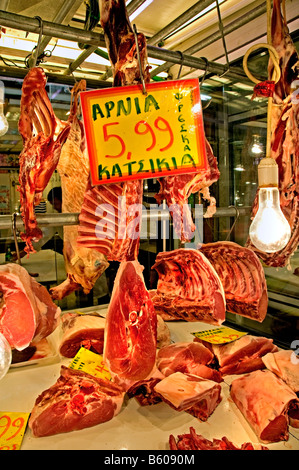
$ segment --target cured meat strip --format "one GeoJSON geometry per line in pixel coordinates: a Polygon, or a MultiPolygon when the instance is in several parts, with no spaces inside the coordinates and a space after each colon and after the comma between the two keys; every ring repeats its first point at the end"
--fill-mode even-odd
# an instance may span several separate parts
{"type": "Polygon", "coordinates": [[[143,267],[136,261],[121,262],[115,280],[111,298],[106,317],[106,321],[104,345],[104,361],[107,365],[112,376],[116,375],[123,380],[143,380],[151,373],[155,366],[157,338],[157,317],[149,294],[145,286],[142,273],[143,267]]]}
{"type": "Polygon", "coordinates": [[[260,322],[264,320],[267,313],[268,301],[267,286],[264,271],[258,256],[251,249],[242,247],[236,243],[227,241],[223,241],[214,243],[204,244],[199,247],[201,252],[207,257],[217,272],[223,285],[226,301],[226,310],[235,314],[241,315],[260,322]]]}
{"type": "Polygon", "coordinates": [[[223,437],[220,439],[215,439],[215,438],[211,441],[196,433],[195,429],[192,427],[190,427],[190,432],[182,435],[178,435],[176,440],[175,435],[170,435],[169,440],[169,446],[170,450],[269,450],[267,447],[250,443],[245,443],[240,446],[238,446],[231,442],[227,437],[223,437]]]}
{"type": "Polygon", "coordinates": [[[36,67],[30,69],[23,82],[22,90],[20,116],[18,128],[23,140],[23,149],[19,157],[20,168],[19,175],[19,184],[21,213],[25,229],[21,236],[26,243],[25,251],[29,253],[35,251],[31,241],[37,241],[42,238],[42,231],[38,228],[34,210],[34,206],[39,204],[44,190],[57,166],[62,146],[67,138],[69,130],[69,125],[58,120],[54,113],[45,88],[46,84],[46,76],[42,68],[36,67]]]}
{"type": "MultiPolygon", "coordinates": [[[[135,210],[130,214],[129,207],[137,207],[142,203],[143,189],[143,180],[135,180],[122,183],[102,185],[95,187],[90,186],[85,196],[80,217],[80,223],[78,244],[93,248],[106,256],[109,261],[123,261],[137,259],[139,248],[141,221],[141,211],[135,210]],[[102,223],[102,218],[109,216],[110,211],[113,219],[110,225],[106,218],[105,228],[98,230],[102,223]],[[102,204],[108,204],[106,207],[102,206],[104,213],[100,210],[102,204]]],[[[113,86],[123,86],[141,83],[141,79],[134,34],[128,16],[124,0],[101,0],[100,5],[102,25],[109,56],[113,71],[113,86]]],[[[149,68],[147,60],[146,40],[144,34],[138,33],[138,41],[142,72],[145,84],[150,82],[149,68]]]]}
{"type": "Polygon", "coordinates": [[[296,393],[299,399],[299,373],[298,358],[293,350],[284,350],[282,349],[278,351],[273,353],[269,353],[262,357],[263,362],[266,368],[277,375],[280,378],[296,393]]]}
{"type": "Polygon", "coordinates": [[[266,443],[288,440],[289,434],[288,428],[289,422],[288,412],[296,410],[299,415],[299,401],[295,393],[280,379],[274,374],[267,370],[258,370],[240,377],[234,380],[231,385],[230,392],[231,397],[250,425],[260,440],[266,443]]]}
{"type": "Polygon", "coordinates": [[[156,312],[166,320],[171,319],[193,321],[202,321],[207,323],[219,325],[225,320],[225,297],[223,287],[217,273],[211,264],[205,256],[197,250],[189,249],[179,249],[168,252],[162,252],[157,255],[155,264],[151,267],[157,271],[159,278],[156,291],[151,293],[156,312]]]}
{"type": "MultiPolygon", "coordinates": [[[[271,118],[271,157],[275,159],[279,169],[279,181],[280,203],[281,209],[289,223],[291,228],[291,236],[289,241],[283,249],[274,253],[264,253],[255,248],[248,239],[248,244],[257,254],[267,266],[280,267],[286,266],[298,246],[299,240],[299,105],[298,100],[292,98],[292,86],[295,87],[295,80],[299,80],[299,57],[288,30],[286,19],[281,14],[280,0],[274,0],[273,5],[271,31],[272,43],[279,56],[281,73],[281,78],[275,86],[271,118]]],[[[258,194],[252,207],[252,217],[256,214],[258,207],[258,194]]],[[[270,58],[268,69],[270,81],[273,77],[273,64],[270,58]]]]}
{"type": "MultiPolygon", "coordinates": [[[[62,149],[57,168],[60,176],[62,192],[62,213],[76,213],[80,212],[85,192],[89,178],[89,161],[86,147],[85,136],[83,125],[78,118],[79,96],[80,92],[86,90],[86,83],[84,79],[76,84],[72,90],[70,112],[68,120],[69,130],[68,137],[62,149]]],[[[94,249],[78,245],[77,241],[78,237],[78,225],[64,226],[64,240],[63,253],[67,275],[67,279],[61,284],[51,289],[50,292],[53,299],[61,299],[75,290],[83,288],[84,293],[88,294],[93,287],[96,281],[108,266],[105,256],[94,249]]]]}
{"type": "Polygon", "coordinates": [[[23,267],[17,264],[8,264],[0,266],[0,288],[1,296],[0,319],[0,331],[5,336],[11,347],[21,351],[28,347],[33,340],[37,342],[51,334],[56,329],[61,311],[53,302],[46,288],[33,279],[23,267]]]}
{"type": "Polygon", "coordinates": [[[210,367],[214,359],[214,354],[200,342],[177,342],[164,347],[158,351],[156,364],[159,370],[166,376],[178,371],[183,373],[187,373],[199,376],[216,382],[220,382],[223,380],[221,374],[216,370],[210,367]]]}
{"type": "Polygon", "coordinates": [[[74,370],[61,365],[61,374],[56,383],[44,392],[37,398],[29,420],[29,426],[32,432],[35,437],[43,437],[86,428],[111,420],[116,415],[120,412],[122,406],[124,394],[120,387],[108,380],[95,377],[79,370],[74,370]]]}
{"type": "Polygon", "coordinates": [[[59,352],[62,356],[70,358],[74,357],[82,346],[83,347],[99,354],[103,354],[105,319],[96,315],[86,314],[82,315],[74,313],[67,313],[62,316],[62,326],[63,336],[62,336],[59,348],[59,352]]]}
{"type": "Polygon", "coordinates": [[[180,372],[175,372],[157,383],[154,387],[155,392],[168,404],[177,411],[185,411],[189,413],[202,421],[206,421],[221,401],[221,386],[213,381],[204,379],[194,375],[188,374],[184,374],[180,372]]]}
{"type": "Polygon", "coordinates": [[[273,340],[262,337],[257,337],[250,335],[246,335],[234,341],[221,345],[212,344],[196,338],[195,342],[199,341],[211,349],[217,360],[219,365],[219,370],[222,375],[239,374],[250,372],[259,369],[264,369],[265,367],[262,358],[265,355],[270,352],[274,352],[278,351],[277,346],[273,344],[273,340]]]}
{"type": "Polygon", "coordinates": [[[209,205],[207,212],[205,213],[205,217],[210,217],[216,212],[216,202],[215,198],[210,196],[209,187],[220,178],[220,173],[218,169],[217,160],[208,141],[206,139],[206,149],[208,164],[208,169],[194,173],[182,175],[169,176],[159,179],[160,187],[159,193],[155,196],[159,205],[165,199],[173,218],[174,230],[179,235],[182,242],[187,242],[192,238],[191,234],[196,228],[189,209],[187,205],[189,196],[194,193],[198,193],[204,199],[208,201],[209,205]]]}

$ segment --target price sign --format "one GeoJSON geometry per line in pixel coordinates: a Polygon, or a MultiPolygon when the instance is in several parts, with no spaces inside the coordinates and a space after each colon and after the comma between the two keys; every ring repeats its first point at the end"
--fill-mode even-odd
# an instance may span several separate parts
{"type": "Polygon", "coordinates": [[[199,86],[197,79],[171,81],[151,83],[146,85],[147,94],[142,93],[142,87],[138,85],[87,91],[80,94],[91,171],[92,183],[96,185],[133,179],[154,178],[168,175],[181,174],[207,169],[207,161],[199,86]]]}
{"type": "Polygon", "coordinates": [[[14,412],[0,412],[0,450],[18,450],[20,449],[25,431],[30,413],[14,412]]]}
{"type": "Polygon", "coordinates": [[[109,371],[103,360],[103,357],[100,355],[82,347],[81,347],[73,360],[69,366],[72,369],[81,370],[94,376],[111,380],[111,376],[109,371]]]}
{"type": "Polygon", "coordinates": [[[242,332],[226,327],[222,327],[209,330],[191,333],[196,337],[203,340],[213,344],[225,344],[234,341],[247,334],[246,332],[242,332]]]}

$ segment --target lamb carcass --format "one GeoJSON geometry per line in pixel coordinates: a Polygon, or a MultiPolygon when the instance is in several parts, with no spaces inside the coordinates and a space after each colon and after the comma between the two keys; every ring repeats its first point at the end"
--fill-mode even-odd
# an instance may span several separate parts
{"type": "MultiPolygon", "coordinates": [[[[79,94],[86,89],[86,80],[82,80],[73,87],[71,98],[70,114],[68,119],[69,131],[68,137],[63,146],[57,167],[58,172],[61,180],[62,196],[62,213],[79,213],[81,209],[85,192],[89,179],[89,161],[86,146],[84,129],[82,124],[78,117],[79,94]]],[[[61,299],[68,295],[73,291],[82,288],[86,294],[90,292],[97,280],[108,266],[108,263],[104,255],[93,249],[77,243],[78,237],[78,225],[64,226],[63,233],[64,244],[63,251],[67,278],[64,282],[50,290],[51,295],[53,299],[61,299]]]]}
{"type": "MultiPolygon", "coordinates": [[[[108,260],[120,261],[133,260],[137,259],[139,247],[141,224],[141,211],[128,212],[130,207],[141,207],[143,192],[143,180],[131,180],[123,183],[109,184],[102,184],[95,187],[90,185],[85,196],[80,217],[80,226],[79,231],[80,237],[78,241],[80,245],[92,248],[107,256],[108,260]],[[111,214],[113,218],[112,223],[109,222],[109,216],[111,222],[111,214]],[[101,223],[105,216],[105,224],[101,223]]],[[[103,29],[109,56],[113,71],[113,86],[123,86],[141,83],[141,78],[134,34],[128,17],[125,0],[101,0],[100,4],[101,16],[101,25],[103,29]]],[[[142,71],[145,83],[149,83],[150,79],[145,36],[138,32],[138,41],[142,71]]]]}
{"type": "Polygon", "coordinates": [[[157,317],[149,294],[145,286],[142,273],[143,267],[136,261],[128,261],[120,264],[115,280],[111,298],[106,317],[106,322],[104,342],[104,361],[107,365],[112,376],[117,376],[122,380],[126,380],[135,381],[145,379],[151,373],[155,366],[157,338],[157,317]]]}
{"type": "Polygon", "coordinates": [[[39,395],[31,412],[29,422],[29,426],[32,432],[35,437],[43,437],[76,430],[87,428],[110,420],[121,411],[124,395],[122,389],[111,381],[92,376],[80,370],[75,370],[61,365],[61,374],[56,383],[39,395]]]}
{"type": "Polygon", "coordinates": [[[46,288],[40,284],[29,275],[25,268],[17,264],[8,264],[0,266],[0,286],[1,296],[0,319],[0,331],[7,339],[11,347],[21,351],[28,347],[33,340],[37,342],[51,334],[55,329],[58,323],[61,310],[53,302],[46,288]]]}
{"type": "Polygon", "coordinates": [[[288,428],[290,420],[289,414],[299,417],[299,401],[296,395],[285,383],[269,370],[258,370],[242,376],[236,379],[231,383],[230,394],[235,403],[255,432],[259,439],[265,443],[276,442],[283,440],[288,440],[289,434],[288,428]]]}
{"type": "Polygon", "coordinates": [[[209,261],[200,251],[192,249],[179,249],[168,252],[162,252],[157,255],[155,264],[151,267],[157,271],[159,278],[156,291],[151,292],[152,298],[157,314],[161,315],[165,320],[173,320],[202,321],[207,323],[219,325],[225,320],[225,297],[223,287],[218,274],[209,261]]]}
{"type": "Polygon", "coordinates": [[[23,149],[19,157],[20,168],[19,175],[19,184],[21,213],[25,229],[21,236],[26,243],[25,251],[29,252],[35,252],[32,241],[37,241],[42,238],[42,232],[37,225],[34,207],[40,203],[43,191],[46,187],[53,173],[57,166],[62,146],[67,138],[69,130],[68,123],[59,121],[54,114],[52,107],[45,88],[46,84],[46,76],[42,68],[38,67],[31,68],[23,81],[19,125],[19,131],[23,140],[23,149]]]}
{"type": "Polygon", "coordinates": [[[174,229],[179,236],[182,242],[189,241],[196,228],[190,211],[188,207],[188,199],[191,194],[198,193],[204,199],[208,201],[209,205],[207,212],[205,213],[205,217],[210,217],[216,212],[216,202],[215,198],[210,196],[209,187],[219,179],[220,173],[218,169],[217,160],[208,141],[205,140],[208,165],[208,169],[182,175],[169,176],[159,179],[160,187],[159,193],[155,197],[159,205],[165,199],[173,219],[174,229]]]}
{"type": "Polygon", "coordinates": [[[268,301],[267,286],[264,271],[258,256],[249,248],[242,247],[236,243],[227,241],[205,244],[199,246],[200,250],[209,260],[217,272],[223,285],[226,301],[226,310],[230,312],[250,318],[259,322],[263,321],[267,313],[268,301]]]}
{"type": "MultiPolygon", "coordinates": [[[[254,247],[248,239],[248,244],[257,254],[267,266],[282,267],[287,265],[292,255],[297,250],[299,239],[299,101],[293,94],[295,85],[299,78],[299,57],[290,35],[286,20],[281,13],[280,0],[273,0],[273,6],[271,32],[272,44],[279,56],[280,61],[281,77],[274,90],[271,118],[271,157],[275,159],[279,169],[279,181],[280,203],[281,209],[289,223],[291,228],[291,237],[286,246],[280,251],[270,254],[262,252],[254,247]]],[[[258,210],[258,194],[251,209],[253,218],[258,210]]],[[[268,69],[269,79],[273,80],[273,63],[270,57],[268,69]]]]}
{"type": "Polygon", "coordinates": [[[154,387],[155,392],[169,405],[177,411],[185,411],[194,416],[202,421],[206,421],[216,408],[221,400],[221,387],[218,383],[190,374],[186,374],[179,372],[175,372],[157,383],[154,387]]]}

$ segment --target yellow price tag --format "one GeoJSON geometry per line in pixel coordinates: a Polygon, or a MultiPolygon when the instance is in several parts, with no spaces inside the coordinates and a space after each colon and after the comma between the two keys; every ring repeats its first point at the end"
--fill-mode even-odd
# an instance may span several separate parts
{"type": "Polygon", "coordinates": [[[111,375],[106,365],[105,364],[102,356],[87,349],[82,346],[69,366],[72,369],[81,370],[93,376],[106,379],[111,380],[111,375]]]}
{"type": "Polygon", "coordinates": [[[192,333],[195,337],[213,344],[223,344],[228,343],[234,341],[247,334],[246,332],[241,332],[228,327],[222,327],[209,330],[192,333]]]}
{"type": "Polygon", "coordinates": [[[25,431],[30,413],[18,412],[4,412],[0,411],[0,450],[18,450],[20,449],[25,431]]]}

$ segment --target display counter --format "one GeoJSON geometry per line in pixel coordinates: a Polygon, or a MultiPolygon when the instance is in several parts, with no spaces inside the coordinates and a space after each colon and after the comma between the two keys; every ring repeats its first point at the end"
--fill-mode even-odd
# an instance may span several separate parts
{"type": "MultiPolygon", "coordinates": [[[[179,412],[173,409],[164,402],[147,406],[140,406],[135,398],[130,399],[126,396],[120,413],[111,420],[96,426],[77,431],[40,438],[33,437],[31,430],[27,427],[20,450],[169,450],[168,440],[172,433],[176,438],[179,434],[188,433],[191,426],[200,434],[210,440],[225,436],[236,445],[248,442],[259,444],[257,437],[230,397],[229,389],[231,381],[238,376],[225,376],[221,385],[222,389],[222,400],[213,413],[206,422],[202,422],[198,419],[183,411],[179,412]]],[[[60,368],[62,364],[69,366],[71,359],[61,358],[57,352],[49,361],[18,367],[11,367],[7,374],[0,382],[0,410],[7,412],[31,412],[38,395],[55,383],[60,374],[60,368]]],[[[199,322],[177,322],[167,322],[170,331],[172,342],[193,341],[194,337],[192,333],[213,328],[209,325],[199,322]]],[[[271,450],[299,450],[299,429],[289,427],[289,440],[265,445],[271,450]]],[[[50,337],[51,342],[58,347],[61,333],[58,327],[50,337]]],[[[85,308],[84,313],[97,310],[101,315],[105,315],[107,307],[101,308],[85,308]]]]}

